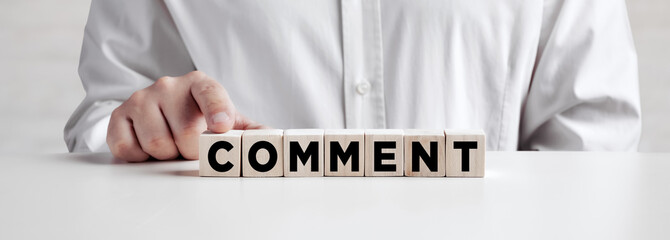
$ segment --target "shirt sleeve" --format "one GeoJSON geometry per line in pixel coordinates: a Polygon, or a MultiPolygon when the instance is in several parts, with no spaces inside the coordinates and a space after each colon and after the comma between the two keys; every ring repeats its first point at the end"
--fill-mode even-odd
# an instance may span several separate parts
{"type": "Polygon", "coordinates": [[[131,0],[93,0],[86,26],[78,72],[87,95],[70,118],[64,129],[64,138],[70,152],[91,151],[108,151],[106,140],[107,127],[111,112],[130,96],[134,92],[149,85],[162,76],[179,76],[195,69],[192,61],[165,4],[158,0],[137,1],[131,0]]]}
{"type": "Polygon", "coordinates": [[[519,148],[523,150],[539,150],[636,151],[641,131],[641,115],[638,85],[637,59],[624,0],[545,0],[544,13],[537,58],[533,75],[522,115],[519,148]]]}

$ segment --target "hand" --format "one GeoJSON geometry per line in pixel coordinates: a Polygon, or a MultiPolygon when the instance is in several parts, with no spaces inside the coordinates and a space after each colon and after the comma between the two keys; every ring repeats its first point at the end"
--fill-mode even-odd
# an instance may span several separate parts
{"type": "Polygon", "coordinates": [[[265,127],[248,119],[237,111],[223,86],[200,71],[195,71],[179,77],[162,77],[150,86],[132,94],[130,98],[112,112],[107,135],[107,144],[115,157],[131,162],[145,161],[150,157],[161,160],[175,159],[180,155],[187,159],[198,159],[198,139],[201,133],[207,129],[213,132],[223,133],[233,129],[256,129],[265,127]]]}

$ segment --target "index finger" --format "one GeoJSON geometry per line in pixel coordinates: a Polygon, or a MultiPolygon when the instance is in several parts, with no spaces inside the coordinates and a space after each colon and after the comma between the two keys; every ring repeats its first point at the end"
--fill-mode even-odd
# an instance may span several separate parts
{"type": "Polygon", "coordinates": [[[236,117],[236,110],[225,89],[219,83],[200,72],[196,72],[191,73],[194,75],[192,79],[193,80],[190,88],[191,94],[198,105],[206,120],[209,131],[220,133],[226,132],[232,129],[234,125],[236,117]]]}

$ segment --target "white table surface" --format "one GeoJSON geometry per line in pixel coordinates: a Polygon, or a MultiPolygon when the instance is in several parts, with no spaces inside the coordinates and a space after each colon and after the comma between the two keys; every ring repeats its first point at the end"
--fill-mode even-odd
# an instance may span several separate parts
{"type": "Polygon", "coordinates": [[[428,238],[453,239],[670,239],[670,154],[543,152],[488,152],[486,177],[482,179],[385,177],[255,178],[213,178],[197,177],[197,161],[173,161],[130,164],[120,162],[105,154],[2,155],[0,169],[0,239],[123,239],[127,237],[153,239],[254,239],[258,238],[311,239],[364,238],[385,239],[424,239],[428,238]]]}

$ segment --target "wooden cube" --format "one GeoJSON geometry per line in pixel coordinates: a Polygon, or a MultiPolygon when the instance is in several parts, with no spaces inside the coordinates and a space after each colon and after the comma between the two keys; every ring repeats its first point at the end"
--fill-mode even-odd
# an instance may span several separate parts
{"type": "Polygon", "coordinates": [[[284,131],[284,176],[289,177],[313,177],[324,176],[324,143],[324,129],[289,129],[284,131]]]}
{"type": "Polygon", "coordinates": [[[241,171],[241,160],[242,144],[241,142],[243,131],[236,130],[232,130],[225,133],[218,134],[207,131],[201,134],[199,140],[199,172],[200,176],[215,176],[240,177],[241,171]]]}
{"type": "Polygon", "coordinates": [[[403,130],[397,129],[369,129],[365,131],[365,176],[403,176],[403,130]]]}
{"type": "Polygon", "coordinates": [[[422,177],[445,177],[445,167],[446,163],[445,156],[445,134],[443,130],[417,130],[413,129],[404,131],[404,170],[405,176],[422,177]]]}
{"type": "Polygon", "coordinates": [[[283,136],[283,130],[275,129],[265,129],[261,130],[246,130],[242,136],[242,177],[278,177],[283,176],[283,136]]]}
{"type": "Polygon", "coordinates": [[[485,133],[481,130],[451,130],[445,130],[446,140],[446,177],[484,177],[485,171],[485,150],[486,146],[485,137],[485,133]]]}
{"type": "Polygon", "coordinates": [[[365,132],[361,129],[339,129],[337,130],[325,130],[324,142],[325,148],[324,154],[325,162],[325,176],[364,176],[365,156],[365,132]]]}

